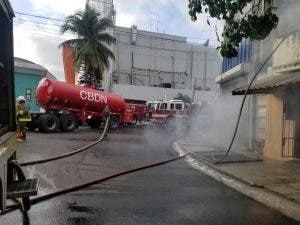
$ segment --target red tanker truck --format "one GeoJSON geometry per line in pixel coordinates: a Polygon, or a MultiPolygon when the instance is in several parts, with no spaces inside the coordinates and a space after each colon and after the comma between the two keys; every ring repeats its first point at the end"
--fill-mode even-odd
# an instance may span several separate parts
{"type": "Polygon", "coordinates": [[[74,131],[78,126],[87,122],[91,127],[99,127],[101,123],[102,112],[105,106],[108,105],[112,114],[111,121],[112,128],[116,128],[121,123],[129,124],[133,122],[132,109],[125,106],[125,102],[122,97],[88,87],[78,86],[45,78],[40,81],[36,90],[36,100],[39,105],[47,111],[44,113],[32,113],[32,122],[28,125],[29,129],[33,130],[37,128],[42,132],[54,132],[59,129],[62,131],[67,132],[74,131]]]}

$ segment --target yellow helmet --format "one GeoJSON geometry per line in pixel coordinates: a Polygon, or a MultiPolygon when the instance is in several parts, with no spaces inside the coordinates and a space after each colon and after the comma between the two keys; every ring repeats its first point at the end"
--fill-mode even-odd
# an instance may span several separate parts
{"type": "Polygon", "coordinates": [[[16,100],[17,103],[21,103],[19,102],[24,101],[25,103],[26,100],[24,96],[18,96],[16,100]]]}

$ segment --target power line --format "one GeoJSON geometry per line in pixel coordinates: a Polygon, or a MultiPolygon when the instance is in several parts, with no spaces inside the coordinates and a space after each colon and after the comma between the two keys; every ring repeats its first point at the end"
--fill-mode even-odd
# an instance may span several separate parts
{"type": "Polygon", "coordinates": [[[99,0],[88,0],[88,2],[93,1],[93,2],[97,2],[110,5],[113,5],[112,1],[111,3],[99,0]]]}
{"type": "Polygon", "coordinates": [[[65,19],[54,18],[43,16],[35,15],[27,13],[15,11],[14,13],[27,16],[34,17],[38,18],[51,20],[63,22],[64,20],[65,19]]]}
{"type": "MultiPolygon", "coordinates": [[[[23,20],[24,21],[15,21],[16,24],[19,24],[30,27],[31,28],[22,28],[34,31],[41,31],[40,29],[44,30],[41,32],[45,33],[45,32],[49,34],[56,35],[60,35],[62,34],[58,31],[60,30],[51,29],[43,26],[39,27],[37,27],[32,24],[25,23],[27,22],[23,20]]],[[[162,48],[151,46],[135,44],[131,46],[134,46],[152,49],[169,51],[174,52],[182,52],[189,53],[193,51],[189,50],[184,50],[176,49],[162,48]]],[[[127,45],[131,45],[130,43],[119,41],[118,42],[118,43],[127,45]]],[[[198,51],[194,51],[193,50],[194,54],[199,54],[197,53],[203,54],[205,53],[201,53],[198,51]]],[[[218,53],[209,53],[209,52],[206,54],[211,55],[215,55],[218,53]]],[[[73,34],[69,32],[67,34],[71,35],[73,34]]],[[[190,43],[184,42],[185,44],[189,44],[190,43]]],[[[130,32],[126,32],[126,33],[131,34],[130,32]]],[[[45,35],[40,33],[39,35],[45,35]]],[[[147,35],[146,37],[152,37],[147,35]]],[[[172,40],[174,39],[169,39],[172,40]]],[[[145,36],[144,34],[143,36],[145,36]]]]}
{"type": "MultiPolygon", "coordinates": [[[[139,47],[152,49],[157,50],[161,50],[174,52],[178,52],[191,53],[192,51],[193,50],[186,50],[174,49],[162,48],[150,46],[142,45],[134,44],[136,45],[131,45],[130,43],[126,42],[119,41],[116,43],[119,43],[125,45],[135,46],[139,47]]],[[[205,55],[204,51],[203,53],[202,53],[198,51],[193,51],[193,53],[197,55],[205,55]]],[[[217,52],[215,53],[208,52],[207,55],[217,55],[217,52]]],[[[139,54],[138,52],[137,54],[139,54]]]]}
{"type": "MultiPolygon", "coordinates": [[[[24,27],[21,29],[25,29],[36,32],[34,34],[41,36],[50,37],[53,39],[55,39],[55,37],[54,36],[50,36],[48,35],[62,36],[62,34],[58,32],[60,31],[44,27],[37,27],[32,24],[25,23],[21,22],[15,21],[15,24],[20,24],[28,27],[24,27]]],[[[126,42],[118,41],[119,44],[134,46],[151,49],[167,51],[174,52],[178,52],[191,53],[192,51],[190,50],[171,49],[167,48],[161,48],[152,46],[142,45],[134,44],[136,45],[131,45],[130,43],[126,42]]],[[[197,55],[203,55],[206,54],[198,51],[197,51],[193,51],[193,53],[197,55]]],[[[208,52],[207,55],[217,55],[217,53],[208,52]]],[[[70,35],[72,35],[72,33],[67,33],[70,35]]],[[[139,54],[141,53],[137,53],[135,54],[139,54]]]]}
{"type": "MultiPolygon", "coordinates": [[[[15,11],[16,14],[18,14],[33,17],[44,19],[45,19],[62,22],[65,20],[63,19],[55,18],[51,18],[51,17],[35,15],[27,13],[15,11]]],[[[163,40],[174,41],[183,43],[187,43],[187,41],[185,40],[177,40],[174,38],[170,38],[146,35],[146,34],[137,33],[137,36],[151,37],[158,38],[163,40]]],[[[120,33],[122,33],[133,34],[129,31],[124,31],[118,30],[118,27],[116,27],[116,31],[120,33]]],[[[204,40],[208,40],[204,38],[190,37],[183,37],[186,38],[195,39],[204,40]]],[[[182,37],[184,36],[180,36],[169,34],[165,34],[163,35],[167,35],[175,37],[182,37]]],[[[149,32],[159,34],[161,33],[158,33],[144,30],[146,31],[144,32],[149,32]]],[[[99,2],[101,2],[100,0],[99,2]]],[[[199,45],[201,45],[200,43],[199,45]]],[[[214,45],[213,47],[215,47],[214,45]]]]}

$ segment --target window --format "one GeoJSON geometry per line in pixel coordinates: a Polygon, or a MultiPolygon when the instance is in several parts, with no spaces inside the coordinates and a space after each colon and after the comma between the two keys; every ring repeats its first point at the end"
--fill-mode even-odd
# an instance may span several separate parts
{"type": "Polygon", "coordinates": [[[167,109],[167,103],[162,103],[160,109],[167,109]]]}
{"type": "Polygon", "coordinates": [[[182,104],[176,104],[176,110],[182,110],[182,104]]]}
{"type": "Polygon", "coordinates": [[[174,104],[172,103],[171,102],[170,109],[174,109],[174,104]]]}
{"type": "Polygon", "coordinates": [[[27,100],[31,100],[31,89],[30,88],[26,88],[25,93],[25,99],[27,100]]]}

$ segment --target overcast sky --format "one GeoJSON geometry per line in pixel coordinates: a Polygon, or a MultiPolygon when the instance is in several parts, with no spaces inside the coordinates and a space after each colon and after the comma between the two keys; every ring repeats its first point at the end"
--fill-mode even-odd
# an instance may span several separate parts
{"type": "MultiPolygon", "coordinates": [[[[140,29],[162,32],[182,36],[189,37],[188,41],[203,43],[209,37],[211,45],[216,45],[216,38],[214,26],[207,26],[207,16],[203,15],[199,17],[198,21],[194,23],[190,19],[187,6],[188,0],[114,0],[117,13],[116,18],[116,25],[121,26],[129,27],[134,24],[140,29]]],[[[27,59],[45,67],[60,80],[64,80],[64,75],[62,62],[61,51],[58,47],[63,40],[70,38],[70,36],[60,36],[59,29],[60,21],[41,19],[18,14],[16,13],[14,28],[14,45],[15,56],[27,59]]],[[[78,10],[83,9],[85,4],[86,0],[11,0],[12,8],[17,12],[62,19],[78,10]]],[[[210,21],[214,24],[216,21],[210,21]]]]}

